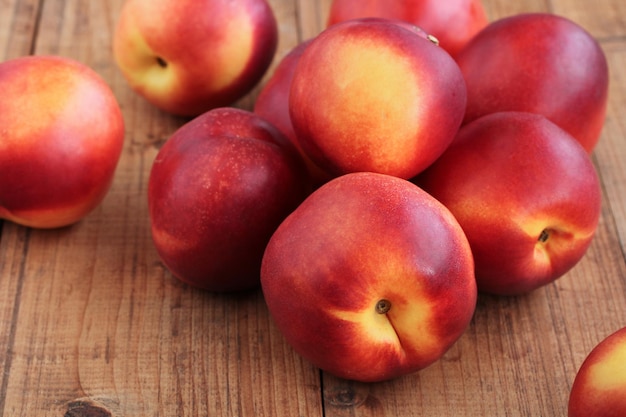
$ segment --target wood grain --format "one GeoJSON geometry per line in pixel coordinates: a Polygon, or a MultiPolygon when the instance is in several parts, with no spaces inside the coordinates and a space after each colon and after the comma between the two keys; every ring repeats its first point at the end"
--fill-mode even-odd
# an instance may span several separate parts
{"type": "MultiPolygon", "coordinates": [[[[491,20],[520,12],[545,11],[562,14],[580,23],[599,39],[611,66],[610,102],[603,136],[593,156],[602,181],[604,196],[602,219],[593,244],[580,264],[556,282],[523,297],[480,297],[474,319],[465,335],[440,361],[418,373],[385,383],[365,384],[342,380],[321,372],[297,355],[285,342],[268,315],[260,290],[235,295],[213,294],[192,289],[175,280],[159,261],[150,237],[146,189],[151,164],[161,144],[186,120],[160,112],[131,91],[112,61],[111,40],[122,0],[0,0],[0,58],[4,60],[30,54],[58,54],[72,57],[93,67],[109,83],[120,103],[126,123],[126,144],[112,187],[104,202],[80,223],[60,230],[32,230],[4,221],[0,233],[0,417],[27,416],[314,416],[565,416],[567,399],[576,370],[592,347],[610,333],[626,325],[626,268],[624,257],[626,234],[626,148],[623,141],[626,136],[626,9],[622,0],[521,0],[483,0],[491,20]]],[[[234,106],[251,110],[256,96],[281,58],[301,41],[313,37],[324,28],[331,0],[270,0],[279,24],[280,39],[275,61],[259,86],[234,106]]]]}

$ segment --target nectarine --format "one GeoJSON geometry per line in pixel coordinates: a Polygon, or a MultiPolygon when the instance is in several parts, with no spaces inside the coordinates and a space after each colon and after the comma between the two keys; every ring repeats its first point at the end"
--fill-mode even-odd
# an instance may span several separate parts
{"type": "Polygon", "coordinates": [[[294,71],[299,59],[310,40],[300,43],[290,51],[285,56],[278,64],[270,78],[261,90],[255,102],[253,111],[271,123],[281,131],[293,144],[298,150],[308,169],[313,182],[317,186],[323,184],[331,178],[329,174],[316,165],[302,149],[296,137],[289,113],[289,94],[294,71]]]}
{"type": "Polygon", "coordinates": [[[576,375],[570,393],[568,407],[568,417],[621,417],[626,415],[626,327],[620,329],[608,336],[593,348],[580,367],[576,375]]]}
{"type": "Polygon", "coordinates": [[[366,18],[342,22],[330,27],[313,39],[301,55],[293,76],[289,100],[290,117],[298,140],[302,148],[317,165],[334,175],[363,171],[382,173],[407,179],[417,174],[433,162],[451,142],[461,123],[465,109],[466,91],[462,75],[457,65],[447,52],[418,33],[389,20],[366,18]]]}
{"type": "Polygon", "coordinates": [[[133,89],[157,107],[174,114],[185,116],[195,116],[213,108],[230,105],[250,91],[260,80],[270,65],[277,47],[277,23],[272,10],[266,0],[128,0],[122,8],[114,35],[114,53],[115,61],[133,89]]]}
{"type": "Polygon", "coordinates": [[[475,259],[477,284],[480,291],[503,295],[513,295],[528,292],[553,281],[572,268],[584,255],[595,233],[600,216],[601,189],[594,165],[583,147],[570,135],[542,115],[516,112],[502,112],[484,116],[462,127],[452,144],[435,163],[414,180],[418,184],[440,201],[455,215],[467,236],[475,259]]]}
{"type": "Polygon", "coordinates": [[[39,228],[53,228],[70,225],[80,220],[101,203],[110,188],[121,153],[125,134],[123,116],[115,96],[105,81],[94,71],[86,65],[69,58],[54,56],[32,56],[12,59],[0,64],[0,181],[0,217],[24,225],[39,228]]]}
{"type": "Polygon", "coordinates": [[[465,331],[475,309],[476,289],[471,251],[464,233],[450,212],[436,200],[410,182],[396,177],[375,173],[351,173],[331,180],[312,193],[278,228],[268,243],[262,264],[261,277],[263,293],[270,312],[281,332],[297,352],[321,369],[343,378],[364,381],[379,381],[398,377],[424,368],[439,359],[465,331]]]}
{"type": "Polygon", "coordinates": [[[481,0],[357,0],[333,0],[331,4],[327,24],[331,25],[348,20],[367,17],[380,17],[390,19],[402,20],[420,27],[437,38],[442,48],[454,56],[466,45],[468,41],[488,24],[488,19],[481,0]]]}
{"type": "Polygon", "coordinates": [[[160,150],[153,164],[149,180],[148,195],[152,237],[156,248],[165,266],[179,279],[193,286],[214,291],[234,291],[259,287],[261,258],[267,242],[277,226],[308,194],[308,179],[303,163],[290,143],[276,128],[256,114],[235,108],[218,108],[207,112],[184,125],[174,133],[160,150]]]}
{"type": "Polygon", "coordinates": [[[468,98],[464,124],[481,116],[498,111],[521,111],[542,114],[565,130],[578,140],[588,152],[592,151],[599,139],[604,122],[608,96],[608,66],[604,52],[592,35],[575,22],[557,15],[544,13],[530,13],[511,16],[495,21],[476,35],[456,57],[467,84],[468,98]]]}

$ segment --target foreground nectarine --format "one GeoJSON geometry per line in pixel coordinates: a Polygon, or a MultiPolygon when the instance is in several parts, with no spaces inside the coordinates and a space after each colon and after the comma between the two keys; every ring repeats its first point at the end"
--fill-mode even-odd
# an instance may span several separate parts
{"type": "Polygon", "coordinates": [[[156,248],[165,266],[179,279],[193,286],[215,291],[234,291],[258,287],[261,259],[267,242],[277,226],[302,200],[308,192],[307,178],[304,165],[287,139],[273,126],[259,116],[247,111],[231,108],[218,108],[205,113],[179,128],[160,150],[153,164],[149,180],[148,194],[152,236],[156,248]]]}
{"type": "Polygon", "coordinates": [[[122,8],[114,35],[114,53],[115,61],[133,89],[153,104],[170,113],[186,116],[196,116],[212,108],[230,105],[250,91],[260,80],[272,61],[277,45],[277,23],[272,10],[266,0],[128,0],[122,8]]]}
{"type": "Polygon", "coordinates": [[[600,217],[601,191],[594,165],[583,147],[570,135],[542,115],[516,112],[502,112],[485,116],[463,126],[452,144],[438,160],[414,181],[446,206],[454,214],[468,237],[476,263],[476,277],[479,291],[504,295],[513,295],[528,292],[553,281],[572,268],[582,258],[593,238],[600,217]]]}
{"type": "Polygon", "coordinates": [[[607,337],[594,347],[582,364],[577,373],[570,392],[568,411],[568,417],[621,417],[626,415],[626,328],[622,328],[607,337]]]}
{"type": "Polygon", "coordinates": [[[124,123],[122,114],[113,92],[102,78],[89,67],[72,59],[54,56],[33,56],[17,58],[3,62],[0,66],[0,217],[24,225],[39,228],[52,228],[70,225],[80,220],[101,203],[109,189],[121,154],[124,137],[124,123]]]}
{"type": "Polygon", "coordinates": [[[334,175],[363,171],[376,172],[404,178],[412,177],[429,165],[442,153],[452,140],[462,122],[466,99],[466,91],[463,78],[457,65],[448,53],[416,31],[386,19],[365,19],[350,20],[331,26],[311,41],[302,54],[294,71],[289,100],[289,111],[294,130],[302,148],[317,165],[334,175]]]}
{"type": "Polygon", "coordinates": [[[592,151],[599,139],[604,122],[608,96],[608,66],[604,52],[593,36],[576,23],[561,16],[544,13],[531,13],[512,16],[495,21],[476,35],[456,57],[467,83],[468,97],[464,124],[484,115],[500,111],[522,111],[543,114],[578,140],[588,152],[592,151]]]}
{"type": "Polygon", "coordinates": [[[422,369],[440,358],[464,332],[474,312],[476,295],[472,256],[465,235],[455,219],[445,207],[409,181],[378,173],[352,173],[331,180],[316,190],[280,225],[269,242],[263,260],[261,272],[262,289],[270,312],[282,334],[298,353],[318,367],[339,377],[363,381],[378,381],[394,378],[422,369]]]}

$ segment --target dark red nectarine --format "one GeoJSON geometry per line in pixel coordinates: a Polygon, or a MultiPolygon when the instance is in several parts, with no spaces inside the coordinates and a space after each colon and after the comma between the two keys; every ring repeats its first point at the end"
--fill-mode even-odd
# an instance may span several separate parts
{"type": "Polygon", "coordinates": [[[307,176],[303,163],[290,143],[276,128],[259,116],[247,111],[233,108],[218,108],[199,116],[178,129],[159,151],[150,174],[148,194],[152,236],[157,250],[166,267],[178,278],[193,286],[215,291],[234,291],[258,287],[261,261],[265,245],[277,226],[302,200],[308,193],[307,176]]]}
{"type": "Polygon", "coordinates": [[[588,152],[592,151],[599,139],[604,122],[608,95],[608,66],[604,52],[593,36],[576,23],[561,16],[543,13],[531,13],[507,17],[494,22],[477,34],[459,54],[457,60],[467,83],[468,97],[464,124],[484,115],[500,111],[522,111],[543,114],[578,140],[588,152]]]}

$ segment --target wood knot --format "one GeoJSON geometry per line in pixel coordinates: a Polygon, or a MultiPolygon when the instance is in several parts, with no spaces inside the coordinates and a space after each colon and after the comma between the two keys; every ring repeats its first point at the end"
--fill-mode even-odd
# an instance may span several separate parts
{"type": "Polygon", "coordinates": [[[89,399],[79,399],[68,403],[66,412],[63,417],[113,417],[112,413],[103,405],[93,401],[89,399]]]}
{"type": "Polygon", "coordinates": [[[350,385],[346,386],[340,386],[325,390],[325,398],[332,407],[349,408],[358,407],[366,401],[369,393],[367,389],[359,389],[353,386],[350,385]]]}

